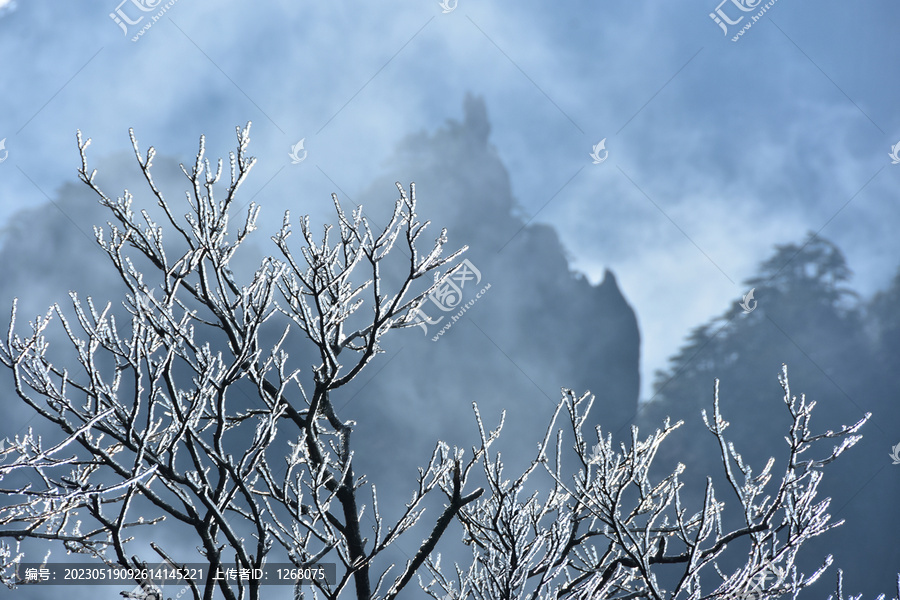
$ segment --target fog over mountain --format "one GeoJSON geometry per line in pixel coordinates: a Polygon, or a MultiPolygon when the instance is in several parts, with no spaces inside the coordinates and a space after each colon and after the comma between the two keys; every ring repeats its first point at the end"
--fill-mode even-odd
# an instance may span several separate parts
{"type": "MultiPolygon", "coordinates": [[[[532,458],[563,387],[598,395],[588,424],[625,441],[634,422],[645,439],[668,416],[686,421],[661,448],[654,475],[663,476],[684,461],[685,501],[697,506],[707,473],[713,473],[721,501],[738,505],[721,481],[718,451],[699,414],[712,406],[713,379],[718,378],[728,434],[757,472],[771,454],[783,469],[787,418],[776,376],[787,363],[793,392],[818,403],[811,425],[814,434],[873,414],[859,443],[826,469],[819,497],[832,496],[831,514],[846,525],[812,542],[799,557],[808,573],[830,552],[836,560],[823,580],[797,600],[824,600],[833,592],[836,568],[845,569],[844,594],[895,595],[900,561],[900,467],[890,455],[900,453],[900,201],[900,53],[895,51],[900,2],[717,0],[555,3],[436,0],[355,3],[123,0],[0,0],[0,315],[19,297],[17,334],[56,301],[71,318],[70,289],[114,310],[121,329],[129,329],[122,284],[91,231],[111,218],[77,177],[76,129],[94,140],[87,154],[101,187],[115,198],[127,187],[139,207],[163,221],[131,152],[128,130],[132,127],[143,152],[155,145],[155,179],[180,216],[187,211],[180,162],[192,165],[201,133],[212,163],[234,149],[234,128],[252,122],[250,151],[259,161],[238,194],[235,230],[252,200],[262,206],[258,228],[232,262],[239,279],[248,281],[264,256],[279,256],[271,239],[288,208],[299,247],[299,217],[308,213],[315,232],[336,220],[329,194],[335,192],[347,211],[361,204],[374,229],[386,224],[401,186],[416,182],[420,218],[433,221],[419,242],[426,249],[446,226],[449,251],[467,244],[465,269],[422,310],[432,322],[386,335],[384,350],[334,401],[342,419],[356,420],[354,467],[379,486],[381,510],[396,516],[438,439],[469,448],[477,436],[471,403],[478,402],[487,427],[508,416],[498,447],[511,477],[532,458]],[[600,163],[589,153],[602,141],[608,153],[600,163]],[[752,312],[738,302],[753,288],[752,312]],[[304,145],[300,163],[289,151],[304,145]]],[[[59,438],[14,395],[10,371],[0,367],[0,439],[32,426],[49,440],[59,438]]],[[[436,494],[420,526],[384,557],[401,565],[417,547],[443,503],[436,494]]],[[[285,347],[308,385],[317,353],[296,329],[285,347]]],[[[14,599],[96,598],[89,588],[48,588],[6,593],[14,599]]],[[[48,353],[64,365],[78,369],[77,357],[54,316],[48,353]]],[[[193,553],[184,533],[168,524],[152,528],[152,537],[193,553]]],[[[402,248],[383,272],[388,285],[402,276],[402,248]]],[[[242,380],[233,399],[257,400],[242,380]]],[[[457,546],[459,529],[450,529],[441,551],[457,546]]],[[[285,322],[273,319],[264,335],[273,340],[285,322]]],[[[151,556],[146,535],[135,550],[151,556]]]]}

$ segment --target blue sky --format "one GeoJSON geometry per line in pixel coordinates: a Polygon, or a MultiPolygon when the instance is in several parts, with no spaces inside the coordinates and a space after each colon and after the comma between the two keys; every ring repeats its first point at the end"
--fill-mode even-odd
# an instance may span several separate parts
{"type": "Polygon", "coordinates": [[[404,136],[460,118],[466,91],[484,97],[492,127],[491,139],[509,171],[514,194],[524,218],[556,227],[576,269],[596,283],[609,266],[636,311],[642,331],[643,398],[649,396],[651,376],[677,348],[690,329],[717,314],[747,291],[742,284],[777,243],[798,242],[811,230],[839,243],[856,275],[852,283],[865,294],[883,287],[897,269],[900,167],[887,156],[900,137],[896,28],[900,6],[886,0],[849,3],[778,0],[734,43],[731,37],[767,4],[757,0],[729,1],[544,3],[450,2],[446,14],[437,1],[358,3],[143,1],[92,1],[65,3],[0,0],[0,136],[8,153],[0,166],[0,223],[22,208],[49,203],[59,186],[76,178],[75,129],[92,138],[91,157],[130,151],[127,129],[133,127],[142,145],[187,162],[193,158],[201,132],[207,135],[209,156],[223,156],[234,144],[234,126],[253,121],[251,150],[260,160],[244,191],[263,206],[263,223],[278,224],[285,208],[330,219],[330,192],[353,196],[384,174],[406,181],[388,160],[404,136]],[[708,16],[718,8],[736,23],[727,34],[708,16]],[[302,138],[309,157],[295,166],[287,153],[302,138]],[[593,165],[590,151],[604,137],[608,158],[593,165]],[[124,32],[109,14],[135,22],[124,32]],[[160,12],[162,16],[134,42],[133,37],[160,12]]]}

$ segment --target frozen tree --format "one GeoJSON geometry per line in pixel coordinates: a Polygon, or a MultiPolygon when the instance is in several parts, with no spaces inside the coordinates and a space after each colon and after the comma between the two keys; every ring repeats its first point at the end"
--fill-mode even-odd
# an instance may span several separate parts
{"type": "MultiPolygon", "coordinates": [[[[33,322],[27,336],[17,335],[15,302],[6,341],[0,344],[0,359],[13,373],[17,396],[64,435],[58,443],[47,444],[30,431],[7,441],[0,455],[0,479],[24,473],[28,484],[0,490],[11,501],[0,506],[1,581],[12,585],[14,565],[23,558],[19,543],[26,538],[61,542],[67,551],[87,554],[111,566],[140,568],[150,559],[131,555],[127,547],[139,527],[173,519],[192,532],[210,574],[226,567],[260,568],[278,546],[298,568],[329,558],[343,567],[334,585],[320,585],[319,594],[334,599],[353,586],[357,598],[393,598],[411,579],[459,509],[482,494],[480,489],[464,496],[458,475],[461,453],[438,443],[398,521],[386,524],[380,515],[374,486],[370,492],[376,529],[370,541],[363,536],[361,493],[365,480],[354,472],[351,436],[355,423],[339,418],[332,398],[381,351],[380,340],[389,330],[417,325],[417,308],[455,269],[450,265],[464,249],[444,257],[445,230],[425,254],[416,245],[427,224],[417,221],[415,187],[402,189],[386,228],[374,233],[359,207],[348,216],[333,195],[338,221],[336,240],[329,225],[317,242],[307,217],[300,220],[301,245],[292,246],[289,213],[273,240],[282,259],[265,258],[250,280],[241,282],[229,264],[255,226],[260,207],[250,204],[242,230],[229,229],[237,192],[256,160],[248,155],[249,125],[237,131],[237,152],[230,155],[231,177],[221,200],[214,197],[223,169],[211,170],[202,137],[194,168],[180,167],[190,182],[190,212],[181,220],[155,183],[151,170],[155,149],[142,156],[132,131],[131,142],[145,179],[182,251],[163,243],[163,229],[145,209],[135,216],[132,193],[113,200],[98,186],[84,154],[90,143],[77,134],[82,161],[79,175],[114,217],[107,231],[95,226],[95,237],[128,289],[125,307],[132,317],[126,332],[108,304],[101,308],[71,292],[74,320],[57,305],[33,322]],[[376,580],[370,570],[373,560],[421,518],[423,498],[442,482],[453,498],[412,561],[391,581],[385,571],[376,580]],[[307,381],[284,349],[286,337],[299,330],[317,348],[318,362],[307,381]],[[79,370],[62,369],[48,354],[47,328],[56,319],[77,354],[79,370]],[[402,247],[407,273],[396,290],[383,289],[382,265],[396,245],[402,247]],[[243,381],[256,397],[250,407],[234,390],[243,381]],[[265,329],[281,331],[269,348],[261,343],[265,329]],[[149,266],[140,271],[129,249],[149,266]],[[431,282],[412,292],[418,279],[431,282]]],[[[192,598],[261,598],[258,582],[237,583],[191,580],[192,598]]],[[[190,560],[154,543],[155,559],[179,566],[190,560]]]]}
{"type": "MultiPolygon", "coordinates": [[[[31,431],[4,440],[0,453],[0,582],[15,588],[26,542],[57,544],[111,566],[139,569],[154,561],[178,567],[201,559],[211,576],[186,581],[192,599],[262,599],[261,582],[214,580],[211,574],[229,567],[255,570],[282,556],[300,568],[331,560],[339,567],[333,584],[315,579],[307,594],[324,598],[393,599],[415,579],[435,599],[681,599],[764,600],[798,592],[819,578],[832,560],[807,576],[794,564],[802,543],[831,529],[828,500],[815,500],[823,468],[856,442],[863,422],[815,435],[808,428],[814,404],[791,395],[786,368],[781,379],[791,423],[785,472],[772,491],[773,459],[756,475],[727,440],[716,386],[711,419],[703,418],[718,443],[735,510],[729,512],[708,479],[702,507],[684,507],[680,494],[683,465],[657,483],[650,482],[650,466],[666,437],[681,424],[669,424],[642,441],[634,427],[629,447],[614,448],[610,434],[596,428],[596,444],[587,442],[583,429],[594,398],[565,391],[531,465],[514,481],[504,477],[501,457],[493,448],[503,425],[489,431],[474,405],[480,440],[469,454],[439,441],[396,519],[383,518],[376,491],[354,467],[351,439],[356,423],[338,416],[334,398],[381,352],[380,340],[389,330],[419,325],[417,309],[453,275],[458,252],[443,257],[446,231],[423,256],[415,246],[428,223],[417,221],[415,187],[402,189],[386,227],[374,233],[359,207],[348,216],[334,196],[338,227],[315,238],[308,218],[300,219],[300,246],[292,246],[289,213],[273,239],[279,258],[267,257],[246,281],[232,270],[234,257],[255,227],[260,208],[252,203],[238,232],[228,228],[239,188],[255,162],[248,154],[249,126],[239,130],[223,200],[215,199],[224,165],[211,170],[202,138],[194,167],[182,169],[190,183],[188,213],[180,220],[152,177],[153,147],[143,155],[132,132],[134,153],[166,224],[164,229],[144,209],[135,215],[131,192],[113,200],[97,185],[80,132],[81,178],[113,216],[106,229],[95,228],[96,237],[126,289],[127,328],[117,309],[71,293],[71,316],[57,304],[33,321],[26,336],[16,332],[16,303],[0,358],[13,375],[16,394],[59,435],[49,443],[31,431]],[[460,523],[472,560],[449,573],[441,564],[438,546],[453,521],[460,523]],[[379,558],[418,522],[430,529],[406,564],[395,572],[379,558]],[[195,548],[166,548],[157,537],[138,554],[132,551],[164,519],[191,535],[195,548]],[[317,356],[309,375],[287,351],[287,339],[299,330],[317,356]],[[55,321],[73,349],[74,367],[49,355],[49,329],[55,321]],[[399,245],[403,276],[387,290],[386,258],[399,245]],[[426,495],[443,493],[445,508],[429,523],[422,519],[426,495]],[[821,440],[837,440],[832,451],[813,459],[821,440]],[[367,513],[375,523],[371,539],[364,536],[362,519],[367,513]]],[[[142,589],[121,594],[131,598],[160,598],[152,581],[136,578],[142,589]]]]}
{"type": "Polygon", "coordinates": [[[805,541],[843,523],[830,523],[829,499],[815,500],[823,469],[862,437],[854,434],[871,415],[853,425],[818,434],[811,433],[809,424],[814,403],[792,395],[785,366],[780,378],[791,423],[787,437],[789,455],[779,482],[772,458],[757,475],[723,434],[728,424],[720,414],[718,380],[715,385],[712,420],[703,410],[704,423],[716,438],[735,510],[726,515],[726,501],[716,493],[709,477],[702,506],[697,511],[682,505],[679,478],[686,468],[681,462],[669,476],[651,483],[649,469],[665,438],[683,422],[665,425],[643,441],[633,426],[630,446],[615,450],[611,436],[596,428],[596,444],[590,446],[582,431],[594,398],[566,390],[531,466],[515,480],[505,478],[501,458],[489,451],[500,430],[487,432],[475,407],[484,456],[480,463],[489,493],[459,510],[458,518],[464,527],[464,543],[472,548],[472,561],[449,572],[440,566],[440,556],[426,562],[433,578],[419,583],[433,598],[517,599],[602,598],[762,600],[795,594],[816,581],[833,561],[829,555],[820,569],[808,575],[798,572],[794,559],[805,541]],[[528,489],[527,479],[544,471],[549,477],[549,489],[528,489]],[[810,456],[821,440],[838,440],[831,450],[818,458],[810,456]],[[573,440],[571,452],[564,452],[564,430],[573,440]],[[718,563],[728,560],[740,566],[724,572],[718,563]],[[557,419],[565,412],[566,427],[557,429],[557,419]],[[566,475],[565,462],[576,465],[566,475]]]}

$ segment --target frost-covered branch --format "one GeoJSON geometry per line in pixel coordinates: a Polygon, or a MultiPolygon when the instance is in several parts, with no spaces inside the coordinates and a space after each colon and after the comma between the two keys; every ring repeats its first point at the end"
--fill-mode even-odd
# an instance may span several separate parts
{"type": "MultiPolygon", "coordinates": [[[[589,445],[582,431],[594,398],[566,390],[536,456],[524,473],[512,481],[505,478],[500,457],[485,453],[481,464],[491,493],[459,511],[466,544],[473,550],[470,565],[456,567],[454,577],[445,573],[438,559],[428,564],[434,579],[421,585],[433,598],[522,599],[683,598],[687,600],[769,598],[795,593],[816,581],[832,561],[808,576],[797,572],[794,561],[802,544],[841,523],[829,523],[829,499],[815,500],[822,468],[861,438],[855,434],[870,415],[851,426],[813,436],[808,427],[813,404],[791,396],[786,367],[780,378],[784,391],[784,401],[792,420],[788,440],[789,454],[783,477],[773,494],[766,486],[771,482],[774,458],[756,476],[723,435],[727,425],[719,410],[718,381],[714,390],[714,421],[705,420],[720,446],[726,478],[737,499],[736,510],[725,514],[726,503],[718,498],[709,477],[702,506],[690,512],[681,502],[683,463],[661,481],[651,481],[650,467],[665,439],[682,423],[666,424],[643,441],[633,426],[630,445],[614,448],[611,436],[596,428],[596,444],[589,445]],[[833,437],[841,442],[823,458],[800,461],[819,447],[816,442],[833,437]],[[542,492],[527,482],[543,471],[553,483],[542,492]],[[743,565],[730,575],[720,572],[718,562],[738,558],[743,565]],[[750,541],[750,554],[739,556],[728,546],[741,539],[750,541]],[[571,449],[564,449],[564,431],[574,439],[571,449]],[[727,529],[732,516],[741,515],[741,524],[727,529]],[[564,429],[557,425],[563,413],[568,417],[564,429]],[[666,578],[662,579],[660,565],[666,565],[666,578]]],[[[488,439],[476,409],[477,420],[485,449],[488,439]]]]}
{"type": "MultiPolygon", "coordinates": [[[[374,233],[359,208],[348,217],[334,196],[340,240],[331,242],[327,225],[320,242],[314,238],[308,217],[300,220],[301,245],[289,244],[290,216],[273,239],[283,260],[267,256],[245,282],[229,266],[243,243],[256,228],[260,208],[251,202],[239,231],[231,229],[238,190],[257,160],[247,154],[250,124],[237,130],[237,151],[230,155],[230,177],[220,195],[223,160],[212,169],[202,136],[193,167],[180,166],[189,183],[184,218],[156,185],[152,171],[155,148],[142,153],[133,132],[129,132],[135,156],[163,219],[159,224],[147,209],[136,210],[131,191],[113,200],[98,185],[85,155],[90,143],[78,133],[81,178],[112,216],[106,228],[95,227],[95,236],[125,287],[124,312],[71,293],[71,314],[56,304],[23,335],[18,333],[15,302],[5,342],[0,342],[0,360],[12,371],[17,395],[60,435],[48,444],[30,431],[0,446],[0,480],[17,475],[16,483],[0,490],[9,501],[0,506],[0,583],[19,584],[10,570],[24,559],[19,542],[27,538],[61,543],[67,550],[88,554],[110,566],[138,568],[152,559],[131,553],[136,528],[172,520],[193,534],[197,552],[151,546],[165,565],[207,561],[211,573],[230,567],[257,569],[278,552],[300,568],[327,559],[341,566],[335,584],[317,583],[320,596],[334,599],[352,588],[357,599],[373,598],[387,574],[382,573],[374,590],[369,571],[375,558],[421,519],[423,498],[458,470],[461,453],[440,442],[414,485],[412,497],[396,523],[383,523],[375,488],[371,487],[376,532],[371,543],[362,536],[359,492],[365,481],[354,473],[350,439],[355,423],[340,419],[330,399],[381,351],[380,340],[389,330],[413,325],[410,315],[452,272],[460,251],[444,257],[445,230],[423,256],[416,244],[428,224],[417,221],[415,187],[401,191],[386,229],[374,233]],[[294,326],[319,350],[310,381],[303,382],[302,366],[291,360],[286,342],[294,326]],[[397,242],[406,246],[407,272],[396,289],[384,289],[382,265],[397,242]],[[49,355],[52,323],[71,345],[73,361],[49,355]],[[368,315],[356,312],[365,303],[372,307],[368,315]]],[[[259,581],[190,581],[195,600],[261,598],[259,581]]],[[[436,521],[431,539],[424,540],[419,559],[394,583],[391,594],[403,588],[447,527],[445,514],[436,521]]],[[[450,520],[467,500],[460,483],[450,520]]]]}

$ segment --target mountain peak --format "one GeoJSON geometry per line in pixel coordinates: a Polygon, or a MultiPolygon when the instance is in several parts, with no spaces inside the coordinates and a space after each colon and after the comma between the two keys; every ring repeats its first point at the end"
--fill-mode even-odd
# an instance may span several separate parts
{"type": "Polygon", "coordinates": [[[472,133],[476,139],[482,142],[486,142],[490,132],[490,126],[487,114],[486,105],[483,97],[479,96],[475,96],[467,92],[463,103],[464,111],[464,124],[465,129],[472,133]]]}

